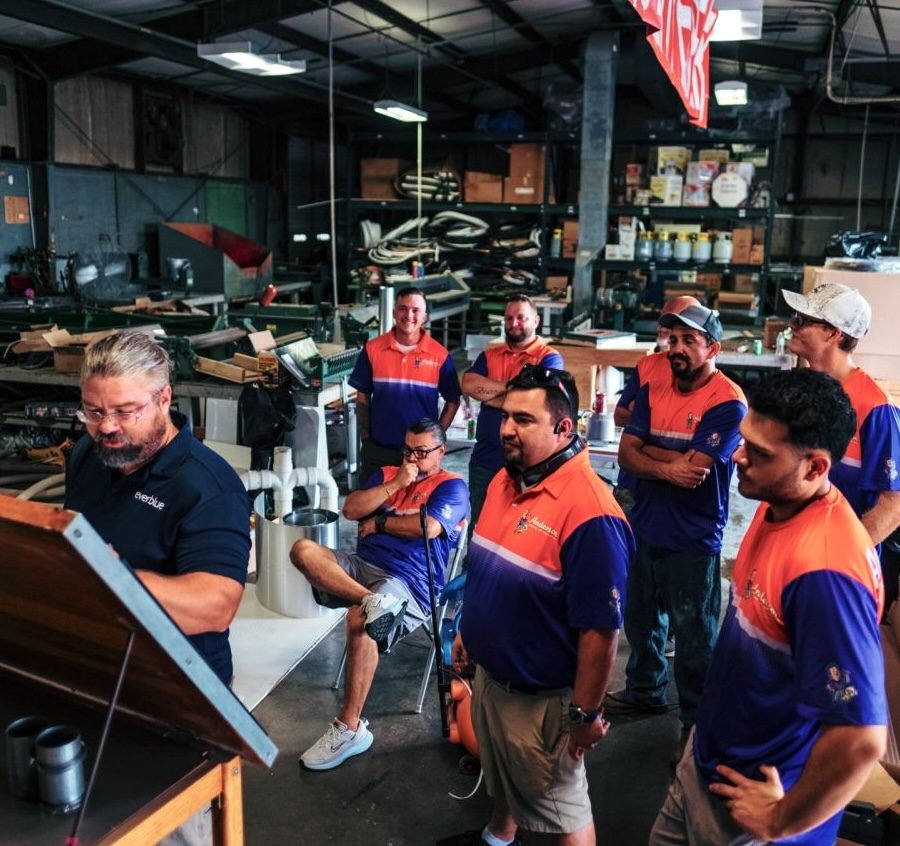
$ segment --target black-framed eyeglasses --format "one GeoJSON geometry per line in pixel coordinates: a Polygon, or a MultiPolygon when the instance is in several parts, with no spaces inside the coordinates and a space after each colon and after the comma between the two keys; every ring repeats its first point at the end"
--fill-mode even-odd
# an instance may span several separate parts
{"type": "Polygon", "coordinates": [[[814,318],[795,312],[789,321],[789,323],[799,329],[805,326],[820,325],[831,328],[831,324],[826,321],[814,318]]]}
{"type": "Polygon", "coordinates": [[[438,444],[430,448],[418,447],[411,447],[404,444],[402,451],[404,455],[408,457],[413,456],[417,459],[424,459],[431,453],[439,449],[444,444],[438,444]]]}
{"type": "Polygon", "coordinates": [[[533,364],[526,364],[513,380],[517,386],[525,387],[544,388],[542,389],[554,388],[560,391],[568,403],[573,415],[577,416],[578,410],[572,397],[561,376],[561,371],[533,364]]]}

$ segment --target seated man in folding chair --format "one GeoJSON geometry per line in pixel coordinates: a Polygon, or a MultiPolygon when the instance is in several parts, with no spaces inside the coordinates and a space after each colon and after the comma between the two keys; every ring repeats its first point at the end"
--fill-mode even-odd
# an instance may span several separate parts
{"type": "Polygon", "coordinates": [[[304,767],[313,770],[327,770],[338,766],[349,757],[363,753],[372,745],[373,735],[361,713],[378,665],[379,644],[411,631],[431,617],[428,575],[419,509],[425,503],[434,572],[436,597],[443,586],[446,566],[468,511],[468,489],[462,478],[441,468],[447,436],[439,423],[425,417],[408,427],[403,448],[404,460],[400,467],[386,466],[375,472],[362,488],[348,495],[343,510],[344,517],[360,521],[356,554],[332,550],[307,539],[298,540],[291,549],[291,560],[316,588],[351,604],[347,613],[347,672],[343,705],[324,735],[299,758],[304,767]]]}

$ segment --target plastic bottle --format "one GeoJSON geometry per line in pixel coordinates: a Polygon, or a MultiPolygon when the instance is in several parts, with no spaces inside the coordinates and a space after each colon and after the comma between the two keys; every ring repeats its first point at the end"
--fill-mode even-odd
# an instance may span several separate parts
{"type": "Polygon", "coordinates": [[[553,229],[550,245],[549,256],[552,258],[560,258],[562,250],[562,229],[558,228],[553,229]]]}
{"type": "Polygon", "coordinates": [[[786,341],[785,337],[784,332],[779,332],[776,338],[775,351],[777,355],[783,355],[785,352],[786,341]]]}

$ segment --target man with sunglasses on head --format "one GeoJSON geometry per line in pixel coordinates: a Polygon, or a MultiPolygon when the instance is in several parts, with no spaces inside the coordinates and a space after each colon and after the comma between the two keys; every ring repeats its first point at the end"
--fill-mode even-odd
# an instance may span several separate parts
{"type": "Polygon", "coordinates": [[[404,460],[400,467],[383,466],[358,490],[347,496],[342,512],[347,519],[359,521],[357,553],[337,552],[305,538],[296,542],[289,553],[292,561],[315,587],[350,604],[347,614],[347,673],[342,707],[322,737],[301,755],[300,762],[309,770],[329,770],[372,747],[373,737],[362,711],[378,665],[379,649],[422,624],[430,614],[428,574],[419,510],[425,504],[427,511],[427,530],[432,550],[436,593],[443,587],[446,566],[468,511],[468,491],[462,478],[441,468],[446,440],[444,428],[429,418],[422,418],[407,428],[403,449],[404,460]]]}
{"type": "Polygon", "coordinates": [[[626,670],[626,688],[607,694],[605,705],[608,714],[651,714],[667,712],[668,666],[665,653],[666,635],[671,621],[679,639],[674,664],[682,730],[676,763],[694,721],[718,627],[721,602],[720,557],[723,530],[728,516],[729,487],[734,469],[732,455],[740,440],[739,425],[747,410],[741,389],[715,368],[723,330],[717,314],[702,305],[696,305],[660,317],[660,325],[669,330],[669,374],[659,374],[638,389],[632,416],[621,438],[618,464],[638,478],[631,518],[637,541],[637,554],[629,572],[625,630],[631,651],[626,670]]]}
{"type": "Polygon", "coordinates": [[[549,368],[563,368],[562,356],[545,343],[536,333],[540,320],[539,313],[531,298],[524,294],[514,293],[507,298],[504,314],[504,343],[488,345],[462,377],[462,392],[481,403],[476,430],[476,441],[469,463],[469,486],[471,501],[470,534],[478,520],[488,485],[493,477],[504,465],[504,456],[500,436],[502,418],[502,405],[508,381],[516,376],[526,364],[539,365],[549,368]]]}
{"type": "Polygon", "coordinates": [[[80,378],[82,404],[78,414],[88,433],[77,442],[67,462],[65,507],[82,513],[149,590],[226,685],[233,675],[228,629],[240,602],[248,569],[250,500],[235,471],[223,459],[196,439],[184,416],[172,410],[171,363],[166,351],[145,333],[124,332],[101,339],[87,348],[80,378]]]}
{"type": "Polygon", "coordinates": [[[782,292],[787,303],[795,312],[789,323],[791,330],[790,351],[807,360],[811,369],[826,373],[838,381],[849,397],[857,418],[857,429],[843,457],[831,465],[830,478],[845,496],[877,546],[884,544],[880,551],[885,584],[885,613],[897,597],[900,569],[900,412],[882,386],[853,362],[852,353],[871,325],[871,308],[859,291],[838,283],[826,283],[815,288],[806,295],[788,291],[782,292]]]}
{"type": "Polygon", "coordinates": [[[577,436],[578,397],[574,379],[565,371],[528,365],[506,385],[500,434],[507,466],[491,481],[480,518],[470,545],[462,627],[453,649],[453,666],[459,671],[476,662],[471,711],[487,788],[493,800],[493,813],[485,828],[438,841],[440,846],[501,846],[518,842],[517,828],[549,835],[562,846],[593,846],[596,838],[583,758],[609,731],[600,707],[613,666],[625,595],[626,572],[634,544],[630,528],[607,486],[592,471],[584,445],[577,436]]]}
{"type": "Polygon", "coordinates": [[[405,287],[397,292],[393,313],[394,325],[391,330],[367,342],[357,359],[348,383],[357,391],[358,427],[362,441],[360,481],[365,481],[383,465],[399,466],[403,461],[402,449],[407,428],[413,422],[425,417],[435,420],[446,430],[450,425],[459,406],[460,388],[456,370],[448,350],[424,330],[428,312],[425,293],[417,287],[405,287]],[[438,414],[439,396],[446,402],[438,414]]]}

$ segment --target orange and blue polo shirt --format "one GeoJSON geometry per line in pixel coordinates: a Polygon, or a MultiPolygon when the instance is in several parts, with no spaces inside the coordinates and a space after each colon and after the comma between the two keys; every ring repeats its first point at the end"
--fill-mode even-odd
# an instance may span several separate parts
{"type": "Polygon", "coordinates": [[[611,630],[621,628],[627,570],[635,544],[628,524],[606,485],[593,472],[585,450],[524,492],[505,469],[493,478],[470,546],[461,631],[468,653],[495,678],[536,689],[556,689],[571,686],[576,676],[578,637],[583,629],[611,630]]]}
{"type": "MultiPolygon", "coordinates": [[[[638,362],[617,403],[617,408],[628,408],[635,400],[640,389],[650,381],[658,378],[664,380],[670,378],[672,374],[667,352],[661,351],[646,356],[638,362]]],[[[617,478],[616,486],[632,491],[636,489],[637,477],[620,467],[617,478]]]]}
{"type": "MultiPolygon", "coordinates": [[[[884,671],[878,625],[884,596],[880,565],[870,538],[843,495],[833,484],[828,493],[785,522],[770,522],[768,504],[761,504],[741,545],[732,578],[729,607],[713,653],[697,717],[694,750],[699,771],[707,783],[723,780],[714,772],[718,763],[728,765],[750,778],[761,779],[759,764],[775,765],[786,790],[796,782],[824,725],[886,725],[884,671]]],[[[811,831],[785,842],[808,845],[834,842],[841,813],[811,831]]]]}
{"type": "Polygon", "coordinates": [[[651,445],[684,453],[693,449],[714,459],[709,475],[703,483],[694,489],[682,488],[657,479],[638,479],[631,519],[636,534],[647,544],[674,551],[713,555],[721,549],[722,534],[728,517],[729,487],[734,468],[732,456],[740,441],[739,426],[747,410],[743,391],[718,370],[702,387],[685,394],[678,390],[675,378],[670,371],[669,377],[651,379],[638,390],[631,420],[624,431],[651,445]]]}
{"type": "Polygon", "coordinates": [[[895,406],[883,388],[861,369],[856,369],[842,384],[857,415],[857,429],[842,459],[831,467],[830,479],[841,490],[858,516],[865,514],[875,503],[881,491],[900,491],[900,410],[895,406]]]}
{"type": "MultiPolygon", "coordinates": [[[[434,475],[415,482],[390,496],[377,510],[399,516],[418,515],[420,507],[425,504],[428,515],[440,523],[443,530],[437,538],[431,540],[436,596],[444,585],[446,567],[452,548],[456,545],[463,522],[467,518],[469,498],[467,486],[460,476],[442,469],[434,475]]],[[[369,535],[358,542],[357,554],[365,560],[402,581],[408,588],[423,611],[430,608],[427,567],[423,537],[404,538],[384,533],[369,535]]],[[[364,488],[377,487],[392,480],[400,470],[396,467],[386,466],[373,475],[364,488]]]]}
{"type": "MultiPolygon", "coordinates": [[[[511,348],[507,342],[489,345],[477,358],[468,372],[506,383],[519,374],[525,365],[541,364],[547,368],[563,369],[563,360],[561,355],[536,336],[530,344],[520,349],[511,348]]],[[[478,416],[476,432],[476,441],[470,461],[494,472],[504,466],[505,460],[500,437],[500,429],[503,419],[502,410],[482,403],[478,416]]]]}
{"type": "Polygon", "coordinates": [[[451,356],[446,348],[425,332],[413,350],[405,352],[398,345],[392,329],[367,342],[357,359],[348,384],[369,396],[370,434],[374,441],[385,447],[401,448],[409,425],[424,417],[438,420],[438,399],[439,395],[447,402],[458,402],[460,398],[459,382],[451,356]]]}

